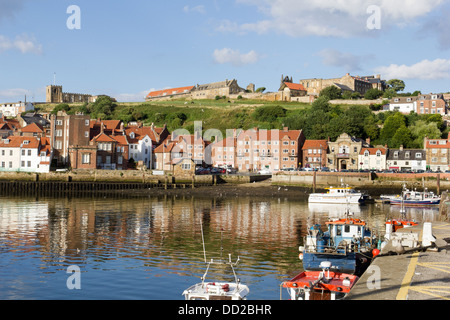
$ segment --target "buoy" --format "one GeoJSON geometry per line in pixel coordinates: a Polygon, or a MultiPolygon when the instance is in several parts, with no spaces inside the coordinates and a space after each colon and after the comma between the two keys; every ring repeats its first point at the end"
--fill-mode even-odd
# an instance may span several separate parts
{"type": "Polygon", "coordinates": [[[372,251],[373,257],[379,256],[378,255],[380,254],[380,250],[379,249],[375,249],[372,251]]]}

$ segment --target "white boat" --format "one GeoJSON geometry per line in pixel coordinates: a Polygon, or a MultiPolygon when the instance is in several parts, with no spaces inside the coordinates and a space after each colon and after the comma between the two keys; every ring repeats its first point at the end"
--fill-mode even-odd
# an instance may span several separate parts
{"type": "Polygon", "coordinates": [[[326,193],[316,193],[310,194],[309,199],[309,203],[319,203],[326,204],[324,203],[335,204],[359,204],[364,203],[365,195],[362,193],[351,188],[347,186],[342,186],[340,187],[335,187],[325,188],[329,191],[326,193]]]}
{"type": "Polygon", "coordinates": [[[405,185],[401,195],[383,195],[379,197],[384,201],[388,202],[392,205],[411,206],[422,206],[439,205],[442,197],[431,192],[426,189],[422,192],[416,190],[412,191],[407,189],[405,185]]]}
{"type": "MultiPolygon", "coordinates": [[[[239,262],[239,256],[235,264],[231,260],[231,254],[228,261],[223,261],[222,259],[215,261],[212,258],[208,263],[206,258],[205,245],[203,234],[203,227],[202,229],[202,237],[204,256],[205,262],[207,266],[205,274],[201,278],[201,282],[194,285],[183,291],[182,296],[183,294],[186,300],[246,300],[247,295],[249,294],[249,290],[248,286],[241,284],[240,279],[236,276],[235,267],[239,262]],[[234,282],[206,282],[206,277],[210,268],[214,264],[225,266],[230,266],[234,276],[234,282]]],[[[223,251],[221,245],[221,252],[223,251]]]]}
{"type": "Polygon", "coordinates": [[[211,260],[208,264],[207,270],[201,279],[203,281],[194,285],[185,290],[183,293],[185,300],[246,300],[247,295],[249,294],[249,290],[248,286],[241,284],[239,279],[238,279],[234,270],[234,266],[239,262],[239,257],[235,264],[231,262],[231,255],[228,263],[220,261],[218,262],[211,260]],[[227,264],[231,266],[235,278],[235,282],[206,282],[206,276],[211,265],[216,263],[221,264],[227,264]]]}

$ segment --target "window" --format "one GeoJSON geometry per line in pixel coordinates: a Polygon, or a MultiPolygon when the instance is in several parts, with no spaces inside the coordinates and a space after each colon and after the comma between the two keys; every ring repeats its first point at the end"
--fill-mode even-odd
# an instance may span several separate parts
{"type": "Polygon", "coordinates": [[[57,130],[56,131],[55,136],[58,137],[62,137],[62,131],[63,130],[59,129],[57,130]]]}
{"type": "Polygon", "coordinates": [[[58,126],[62,126],[63,125],[63,121],[61,120],[56,120],[56,125],[58,126]]]}
{"type": "Polygon", "coordinates": [[[191,170],[191,164],[189,163],[183,163],[181,166],[183,170],[191,170]]]}
{"type": "Polygon", "coordinates": [[[89,120],[85,120],[85,126],[90,126],[90,121],[89,120]]]}
{"type": "Polygon", "coordinates": [[[89,154],[82,154],[82,164],[90,164],[91,155],[89,154]]]}
{"type": "Polygon", "coordinates": [[[88,138],[89,138],[89,131],[85,131],[85,137],[88,138]]]}

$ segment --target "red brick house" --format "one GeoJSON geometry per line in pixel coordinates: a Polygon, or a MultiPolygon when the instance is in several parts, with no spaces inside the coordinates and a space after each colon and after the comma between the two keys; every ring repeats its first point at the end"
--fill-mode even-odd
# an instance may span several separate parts
{"type": "Polygon", "coordinates": [[[302,167],[307,168],[319,169],[327,166],[327,162],[328,140],[306,140],[304,144],[302,149],[303,155],[302,167]]]}

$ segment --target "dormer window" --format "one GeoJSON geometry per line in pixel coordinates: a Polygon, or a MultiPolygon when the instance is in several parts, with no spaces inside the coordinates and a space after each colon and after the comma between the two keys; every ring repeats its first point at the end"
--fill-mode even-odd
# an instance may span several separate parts
{"type": "Polygon", "coordinates": [[[381,151],[377,151],[376,155],[377,157],[381,157],[381,151]]]}
{"type": "Polygon", "coordinates": [[[367,158],[369,156],[369,152],[367,151],[366,150],[364,154],[367,158]]]}
{"type": "Polygon", "coordinates": [[[136,133],[132,132],[131,131],[130,136],[131,139],[135,139],[135,134],[136,133]]]}

